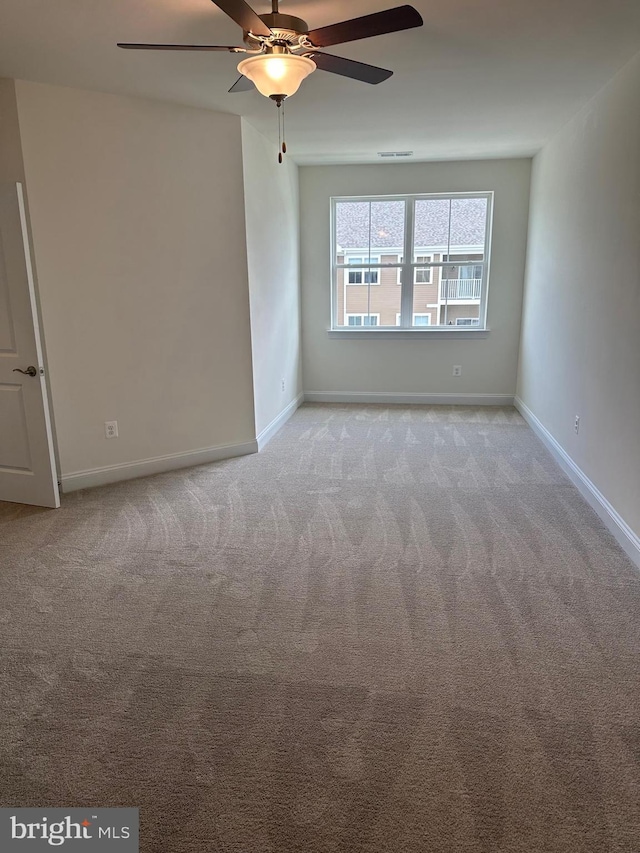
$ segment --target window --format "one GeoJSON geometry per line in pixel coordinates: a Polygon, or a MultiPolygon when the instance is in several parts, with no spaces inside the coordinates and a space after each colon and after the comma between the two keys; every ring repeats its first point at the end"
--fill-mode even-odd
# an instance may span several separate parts
{"type": "Polygon", "coordinates": [[[348,257],[347,260],[349,266],[345,271],[347,278],[346,283],[352,285],[375,284],[379,283],[379,269],[353,269],[352,266],[360,266],[363,264],[379,264],[381,258],[368,256],[366,257],[348,257]]]}
{"type": "MultiPolygon", "coordinates": [[[[431,284],[431,274],[432,272],[431,267],[422,266],[424,267],[415,267],[414,280],[415,284],[431,284]]],[[[432,255],[424,255],[422,256],[416,256],[415,260],[417,264],[430,264],[432,260],[432,255]]]]}
{"type": "Polygon", "coordinates": [[[431,324],[431,318],[430,314],[417,314],[413,313],[413,326],[427,326],[431,324]]]}
{"type": "Polygon", "coordinates": [[[359,326],[378,326],[380,315],[378,314],[345,314],[346,325],[354,327],[359,326]]]}
{"type": "MultiPolygon", "coordinates": [[[[419,314],[413,313],[413,326],[426,326],[431,325],[431,314],[419,314]]],[[[397,312],[396,317],[396,326],[401,326],[401,314],[397,312]]]]}
{"type": "Polygon", "coordinates": [[[389,330],[446,327],[485,327],[487,300],[492,193],[471,193],[467,194],[395,196],[370,198],[332,198],[332,329],[354,326],[378,326],[389,330]],[[366,323],[364,317],[376,319],[366,323]],[[429,314],[424,311],[428,302],[429,314]]]}
{"type": "Polygon", "coordinates": [[[466,255],[444,255],[443,260],[446,264],[451,278],[470,279],[482,279],[482,265],[478,264],[469,264],[463,265],[463,261],[472,261],[477,260],[477,256],[468,254],[466,255]],[[449,266],[450,262],[456,262],[456,266],[449,266]]]}

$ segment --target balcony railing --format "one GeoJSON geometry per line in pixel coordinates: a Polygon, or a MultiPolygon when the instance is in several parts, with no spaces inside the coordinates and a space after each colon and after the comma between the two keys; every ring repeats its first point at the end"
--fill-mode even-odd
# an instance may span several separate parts
{"type": "Polygon", "coordinates": [[[482,279],[446,279],[441,282],[441,297],[442,301],[461,300],[480,300],[481,296],[482,279]]]}

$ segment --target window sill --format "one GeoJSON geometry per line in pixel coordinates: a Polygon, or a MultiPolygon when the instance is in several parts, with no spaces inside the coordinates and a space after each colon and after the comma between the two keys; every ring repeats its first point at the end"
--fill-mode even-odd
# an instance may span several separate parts
{"type": "Polygon", "coordinates": [[[491,330],[487,328],[477,329],[462,327],[454,329],[433,327],[433,328],[399,329],[365,328],[343,329],[331,329],[327,330],[328,337],[334,339],[354,339],[358,337],[371,337],[392,339],[397,338],[425,338],[431,336],[445,338],[487,338],[491,330]]]}

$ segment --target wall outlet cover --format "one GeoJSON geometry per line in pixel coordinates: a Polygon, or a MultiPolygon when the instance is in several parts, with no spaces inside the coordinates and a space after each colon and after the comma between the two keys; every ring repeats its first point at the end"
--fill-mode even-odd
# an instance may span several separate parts
{"type": "Polygon", "coordinates": [[[118,431],[118,421],[108,421],[104,423],[105,435],[107,439],[117,438],[119,434],[118,431]]]}

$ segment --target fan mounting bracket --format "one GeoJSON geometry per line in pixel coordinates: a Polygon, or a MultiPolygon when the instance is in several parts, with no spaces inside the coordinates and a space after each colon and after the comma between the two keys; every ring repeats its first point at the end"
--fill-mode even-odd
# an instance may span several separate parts
{"type": "Polygon", "coordinates": [[[271,37],[267,38],[256,36],[249,32],[245,31],[243,37],[245,43],[252,49],[259,48],[264,44],[282,43],[297,47],[301,35],[306,35],[309,31],[307,22],[297,17],[276,12],[257,16],[273,31],[271,37]]]}

